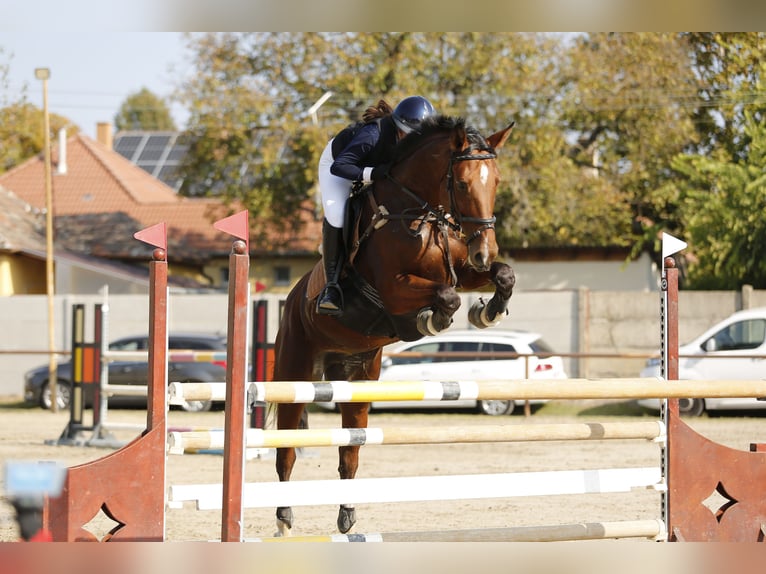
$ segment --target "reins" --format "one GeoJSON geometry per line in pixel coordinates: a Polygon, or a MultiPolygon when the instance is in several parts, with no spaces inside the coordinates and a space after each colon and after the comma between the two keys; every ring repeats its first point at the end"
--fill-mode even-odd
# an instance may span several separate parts
{"type": "Polygon", "coordinates": [[[389,213],[385,207],[376,203],[371,185],[365,189],[373,211],[373,215],[369,225],[360,235],[355,244],[355,249],[375,230],[390,220],[399,220],[407,232],[413,236],[421,236],[423,227],[430,223],[435,224],[440,231],[444,241],[445,257],[453,285],[457,284],[457,278],[449,248],[449,229],[461,237],[467,246],[486,230],[495,228],[496,217],[485,218],[462,215],[457,206],[453,168],[455,163],[463,161],[495,159],[497,156],[493,148],[485,144],[473,144],[450,156],[446,178],[446,183],[450,204],[450,211],[446,211],[443,206],[434,207],[387,172],[386,177],[398,186],[403,193],[415,201],[419,205],[404,210],[400,213],[389,213]],[[475,223],[481,225],[468,238],[463,235],[463,223],[475,223]],[[403,223],[420,220],[421,221],[414,231],[403,223]],[[485,152],[480,154],[474,154],[475,151],[485,152]]]}

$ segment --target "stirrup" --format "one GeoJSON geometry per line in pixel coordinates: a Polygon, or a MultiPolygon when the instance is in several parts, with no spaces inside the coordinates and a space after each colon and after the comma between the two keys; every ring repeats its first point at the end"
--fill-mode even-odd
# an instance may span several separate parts
{"type": "Polygon", "coordinates": [[[343,296],[342,292],[337,284],[328,283],[323,290],[317,300],[316,309],[318,314],[335,316],[343,314],[343,296]],[[339,302],[335,303],[332,299],[330,290],[335,290],[339,302]]]}

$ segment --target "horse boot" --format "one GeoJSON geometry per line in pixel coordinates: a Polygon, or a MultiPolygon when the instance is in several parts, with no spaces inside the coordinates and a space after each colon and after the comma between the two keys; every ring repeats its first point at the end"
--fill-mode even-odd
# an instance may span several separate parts
{"type": "Polygon", "coordinates": [[[343,296],[342,291],[338,283],[343,265],[343,229],[334,227],[325,220],[323,222],[322,256],[326,280],[326,285],[318,298],[316,310],[318,314],[337,316],[343,314],[343,296]]]}

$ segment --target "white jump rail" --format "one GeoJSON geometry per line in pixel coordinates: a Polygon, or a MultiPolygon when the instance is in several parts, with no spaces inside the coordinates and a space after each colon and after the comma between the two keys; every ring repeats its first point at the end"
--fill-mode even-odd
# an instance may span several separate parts
{"type": "MultiPolygon", "coordinates": [[[[364,503],[380,503],[521,497],[572,494],[589,494],[627,492],[641,488],[664,491],[660,467],[639,467],[635,468],[548,471],[515,473],[375,478],[246,483],[243,490],[243,508],[267,508],[285,506],[333,505],[364,503]]],[[[175,484],[169,486],[168,503],[169,508],[181,508],[184,502],[195,502],[198,510],[220,510],[222,506],[222,484],[175,484]]]]}

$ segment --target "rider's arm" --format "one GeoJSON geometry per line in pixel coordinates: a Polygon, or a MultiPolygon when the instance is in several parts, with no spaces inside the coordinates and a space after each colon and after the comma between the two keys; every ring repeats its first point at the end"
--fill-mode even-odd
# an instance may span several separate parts
{"type": "Polygon", "coordinates": [[[366,166],[365,161],[371,153],[378,141],[380,134],[378,127],[375,123],[364,125],[344,149],[338,154],[330,168],[331,174],[353,181],[361,181],[368,183],[371,179],[371,173],[374,166],[366,166]]]}

